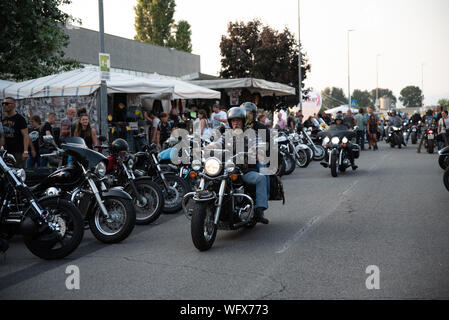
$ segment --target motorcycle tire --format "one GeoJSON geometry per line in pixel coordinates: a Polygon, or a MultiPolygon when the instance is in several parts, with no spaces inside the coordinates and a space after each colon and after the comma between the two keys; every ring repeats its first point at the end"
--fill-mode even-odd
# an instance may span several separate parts
{"type": "Polygon", "coordinates": [[[147,225],[157,220],[160,216],[162,212],[162,208],[164,203],[164,197],[160,187],[150,179],[143,179],[135,181],[136,188],[141,195],[144,193],[145,203],[141,203],[138,198],[134,193],[133,189],[129,184],[124,190],[132,196],[136,213],[136,225],[147,225]]]}
{"type": "Polygon", "coordinates": [[[434,152],[434,140],[430,140],[432,141],[429,141],[428,145],[428,149],[427,150],[429,154],[433,154],[434,152]]]}
{"type": "Polygon", "coordinates": [[[439,161],[438,159],[439,165],[443,170],[446,170],[449,166],[449,156],[439,156],[439,161]]]}
{"type": "Polygon", "coordinates": [[[287,154],[285,158],[285,175],[290,175],[296,168],[296,163],[294,159],[291,155],[287,154]]]}
{"type": "Polygon", "coordinates": [[[443,174],[443,179],[444,185],[449,192],[449,167],[447,170],[446,168],[444,175],[443,174]]]}
{"type": "Polygon", "coordinates": [[[66,257],[74,251],[78,247],[82,240],[84,233],[84,224],[83,219],[79,210],[74,204],[64,199],[56,198],[50,198],[39,201],[39,205],[48,212],[47,220],[59,225],[60,229],[57,234],[53,233],[46,233],[33,236],[24,236],[24,242],[27,248],[35,255],[40,258],[47,260],[61,259],[66,257]]]}
{"type": "Polygon", "coordinates": [[[314,154],[313,159],[315,161],[320,161],[324,159],[325,155],[325,150],[323,146],[319,145],[315,145],[315,148],[320,150],[318,151],[320,152],[316,152],[316,150],[314,150],[314,154]]]}
{"type": "Polygon", "coordinates": [[[217,227],[214,223],[214,218],[215,210],[213,210],[213,205],[210,203],[198,203],[198,210],[193,213],[191,223],[191,235],[194,246],[200,251],[204,251],[209,250],[212,246],[215,240],[217,232],[217,227]]]}
{"type": "Polygon", "coordinates": [[[285,173],[285,168],[286,166],[284,156],[280,153],[279,152],[278,159],[278,167],[276,173],[277,176],[282,177],[285,173]]]}
{"type": "Polygon", "coordinates": [[[179,212],[182,208],[182,201],[185,194],[191,192],[191,186],[183,179],[177,175],[170,173],[164,173],[167,184],[169,189],[168,194],[164,187],[162,188],[162,192],[164,196],[164,204],[162,208],[162,211],[167,214],[179,212]]]}
{"type": "Polygon", "coordinates": [[[402,147],[402,145],[400,137],[397,135],[395,135],[394,140],[394,142],[398,147],[400,150],[402,147]]]}
{"type": "Polygon", "coordinates": [[[306,168],[310,163],[312,160],[312,159],[306,150],[300,149],[302,150],[298,150],[295,154],[295,160],[297,165],[302,168],[306,168]]]}
{"type": "Polygon", "coordinates": [[[417,135],[416,133],[412,133],[411,136],[411,140],[412,144],[417,144],[417,135]]]}
{"type": "MultiPolygon", "coordinates": [[[[136,213],[134,207],[133,201],[119,197],[113,196],[108,197],[103,197],[104,204],[110,215],[113,214],[112,219],[117,219],[121,218],[121,226],[118,228],[114,228],[113,232],[109,232],[101,226],[101,222],[105,222],[106,218],[102,216],[102,212],[98,205],[95,205],[93,209],[89,214],[89,227],[94,236],[101,242],[110,244],[113,243],[118,243],[126,239],[131,233],[136,223],[136,213]],[[121,210],[120,214],[119,212],[110,209],[121,210]]],[[[111,221],[106,221],[107,227],[111,221]]]]}
{"type": "Polygon", "coordinates": [[[330,166],[331,172],[332,177],[338,177],[338,156],[335,154],[331,154],[331,162],[330,166]]]}

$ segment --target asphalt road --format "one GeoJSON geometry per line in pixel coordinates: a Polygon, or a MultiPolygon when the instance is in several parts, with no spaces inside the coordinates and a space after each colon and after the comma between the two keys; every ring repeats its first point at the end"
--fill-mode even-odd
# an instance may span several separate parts
{"type": "Polygon", "coordinates": [[[437,165],[437,155],[417,154],[416,147],[392,150],[382,142],[379,151],[364,151],[357,163],[360,167],[356,172],[349,171],[337,178],[332,178],[329,169],[324,169],[316,161],[305,169],[297,168],[292,175],[283,178],[286,195],[286,204],[272,202],[265,216],[271,220],[269,225],[258,225],[253,230],[219,231],[214,247],[209,252],[198,252],[192,245],[189,222],[182,214],[164,215],[153,225],[136,227],[132,235],[120,245],[106,245],[99,243],[87,230],[82,245],[69,257],[60,261],[42,261],[28,252],[19,237],[14,239],[6,256],[0,263],[0,299],[418,299],[449,298],[449,195],[442,182],[443,171],[437,165]],[[74,264],[80,269],[80,290],[66,289],[66,268],[74,264]],[[377,266],[379,271],[379,289],[367,290],[366,281],[369,276],[366,272],[367,266],[377,266]]]}

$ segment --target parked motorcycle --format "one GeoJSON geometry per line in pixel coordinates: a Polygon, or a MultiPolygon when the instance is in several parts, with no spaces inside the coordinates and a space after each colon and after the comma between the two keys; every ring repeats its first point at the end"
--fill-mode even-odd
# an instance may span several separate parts
{"type": "MultiPolygon", "coordinates": [[[[338,177],[338,172],[345,172],[351,165],[346,149],[348,144],[353,137],[355,137],[355,131],[326,131],[319,134],[324,136],[324,142],[326,147],[326,151],[328,154],[328,163],[321,162],[321,165],[326,168],[331,168],[331,175],[334,177],[338,177]]],[[[359,159],[360,147],[356,144],[352,144],[352,151],[355,159],[359,159]]]]}
{"type": "Polygon", "coordinates": [[[1,199],[0,218],[0,252],[5,252],[8,248],[8,239],[18,232],[24,236],[24,243],[33,254],[43,259],[60,259],[66,257],[78,247],[83,237],[84,231],[83,220],[79,210],[69,201],[55,195],[48,195],[39,199],[35,196],[31,190],[25,183],[26,175],[24,170],[11,168],[16,164],[16,159],[2,148],[0,152],[0,195],[1,199]]]}
{"type": "MultiPolygon", "coordinates": [[[[316,161],[320,161],[324,159],[325,155],[325,150],[323,146],[319,143],[315,143],[312,138],[312,134],[311,130],[306,130],[303,128],[301,134],[300,132],[300,137],[303,143],[307,145],[313,152],[313,160],[316,161]]],[[[319,139],[318,137],[318,141],[322,141],[319,139]]]]}
{"type": "MultiPolygon", "coordinates": [[[[108,159],[107,172],[105,181],[108,188],[118,186],[122,186],[127,193],[133,198],[134,206],[136,213],[136,224],[141,225],[146,225],[157,220],[162,212],[162,208],[164,203],[164,199],[163,194],[159,186],[148,176],[141,176],[137,179],[133,170],[135,158],[129,152],[129,148],[127,142],[122,139],[116,139],[110,144],[106,143],[97,147],[109,151],[108,159]]],[[[100,141],[105,142],[106,137],[100,137],[100,141]]]]}
{"type": "Polygon", "coordinates": [[[87,148],[82,138],[76,137],[67,138],[65,143],[59,149],[55,144],[52,136],[44,136],[45,141],[53,145],[57,149],[53,153],[40,155],[43,157],[53,157],[60,158],[66,156],[71,156],[71,162],[47,176],[41,176],[37,175],[29,177],[30,184],[34,184],[32,191],[40,195],[59,195],[66,199],[71,201],[79,208],[86,223],[95,237],[100,241],[106,243],[117,243],[127,238],[134,228],[136,221],[136,214],[131,196],[124,191],[122,187],[106,188],[105,182],[108,159],[102,154],[87,148]]]}
{"type": "MultiPolygon", "coordinates": [[[[216,235],[218,230],[235,230],[246,227],[251,228],[256,225],[254,211],[255,188],[244,184],[242,178],[242,171],[240,165],[236,165],[232,159],[223,164],[222,157],[218,156],[216,151],[213,156],[207,159],[203,159],[204,169],[200,175],[201,179],[200,186],[197,191],[189,193],[184,196],[183,207],[185,213],[187,217],[191,218],[191,233],[193,244],[198,250],[203,251],[210,249],[215,241],[216,235]],[[195,202],[195,207],[188,210],[184,204],[191,199],[195,202]]],[[[278,176],[270,176],[270,200],[284,200],[283,186],[278,176]]],[[[248,153],[241,153],[233,157],[233,160],[240,155],[244,155],[248,153]]]]}

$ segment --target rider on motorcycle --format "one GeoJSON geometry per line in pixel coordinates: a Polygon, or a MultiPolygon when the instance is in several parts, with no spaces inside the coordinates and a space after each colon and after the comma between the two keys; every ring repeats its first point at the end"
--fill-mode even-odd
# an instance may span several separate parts
{"type": "MultiPolygon", "coordinates": [[[[256,188],[255,213],[256,221],[267,225],[270,221],[264,217],[264,212],[268,207],[268,190],[269,186],[266,177],[258,172],[260,167],[256,164],[248,164],[242,168],[243,173],[244,173],[242,177],[245,184],[255,186],[256,188]]],[[[246,130],[252,128],[245,126],[247,119],[246,111],[244,107],[233,107],[228,111],[227,116],[228,121],[235,135],[241,134],[246,130]]],[[[220,140],[205,147],[203,149],[225,149],[225,133],[220,140]]],[[[234,144],[234,149],[231,154],[236,155],[236,147],[234,144]]],[[[245,142],[245,151],[248,151],[248,146],[245,142]]]]}
{"type": "MultiPolygon", "coordinates": [[[[396,110],[393,109],[391,112],[389,117],[387,118],[389,123],[387,135],[387,141],[385,142],[389,143],[390,138],[390,134],[393,129],[392,127],[402,128],[403,120],[397,115],[396,110]]],[[[402,138],[402,143],[405,147],[406,145],[406,144],[404,140],[402,138]]]]}
{"type": "Polygon", "coordinates": [[[436,120],[433,116],[433,111],[430,109],[428,109],[425,116],[423,117],[422,122],[424,127],[422,133],[423,131],[421,138],[420,143],[417,150],[417,154],[421,152],[421,148],[424,141],[426,135],[424,134],[427,129],[433,125],[434,125],[436,129],[437,125],[436,120]]]}
{"type": "MultiPolygon", "coordinates": [[[[407,144],[412,131],[414,125],[417,126],[419,125],[419,122],[422,121],[422,117],[420,115],[418,111],[415,111],[415,112],[411,118],[410,119],[410,123],[411,125],[408,131],[406,138],[406,142],[407,144]]],[[[419,135],[419,126],[417,134],[419,135]]]]}
{"type": "MultiPolygon", "coordinates": [[[[335,118],[335,123],[330,126],[328,131],[348,131],[350,130],[348,126],[347,125],[343,123],[344,119],[343,114],[337,114],[335,118]]],[[[348,142],[346,147],[345,150],[347,154],[351,164],[352,169],[355,171],[358,167],[355,163],[354,156],[352,149],[352,143],[348,142]]],[[[321,162],[321,164],[328,165],[329,161],[329,155],[327,151],[326,150],[326,155],[324,159],[321,162]]]]}

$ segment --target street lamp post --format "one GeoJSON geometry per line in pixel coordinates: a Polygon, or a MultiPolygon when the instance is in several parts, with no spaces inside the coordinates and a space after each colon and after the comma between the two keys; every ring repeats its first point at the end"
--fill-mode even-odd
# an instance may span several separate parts
{"type": "Polygon", "coordinates": [[[423,98],[422,101],[422,107],[424,110],[424,78],[423,74],[424,64],[423,62],[421,65],[421,74],[422,72],[421,77],[422,75],[421,84],[421,89],[423,98]]]}
{"type": "MultiPolygon", "coordinates": [[[[100,133],[108,139],[108,130],[107,115],[108,111],[107,98],[107,90],[106,81],[102,79],[100,90],[100,110],[99,114],[100,122],[100,133]]],[[[98,0],[99,8],[99,29],[100,51],[101,53],[105,53],[104,42],[104,25],[103,4],[103,0],[98,0]]]]}
{"type": "Polygon", "coordinates": [[[298,85],[299,95],[299,105],[301,112],[302,110],[302,72],[301,67],[302,63],[301,50],[300,52],[301,47],[300,27],[300,0],[298,0],[298,47],[299,45],[298,52],[298,67],[299,81],[298,85]]]}
{"type": "Polygon", "coordinates": [[[379,99],[378,91],[379,87],[378,80],[378,58],[380,55],[381,54],[377,54],[376,57],[376,100],[375,104],[376,102],[376,107],[378,107],[379,99]]]}
{"type": "Polygon", "coordinates": [[[347,32],[347,36],[348,54],[348,101],[349,99],[348,107],[351,108],[351,98],[350,81],[350,52],[349,47],[350,49],[349,42],[349,33],[352,31],[356,31],[353,29],[349,29],[347,32]]]}

